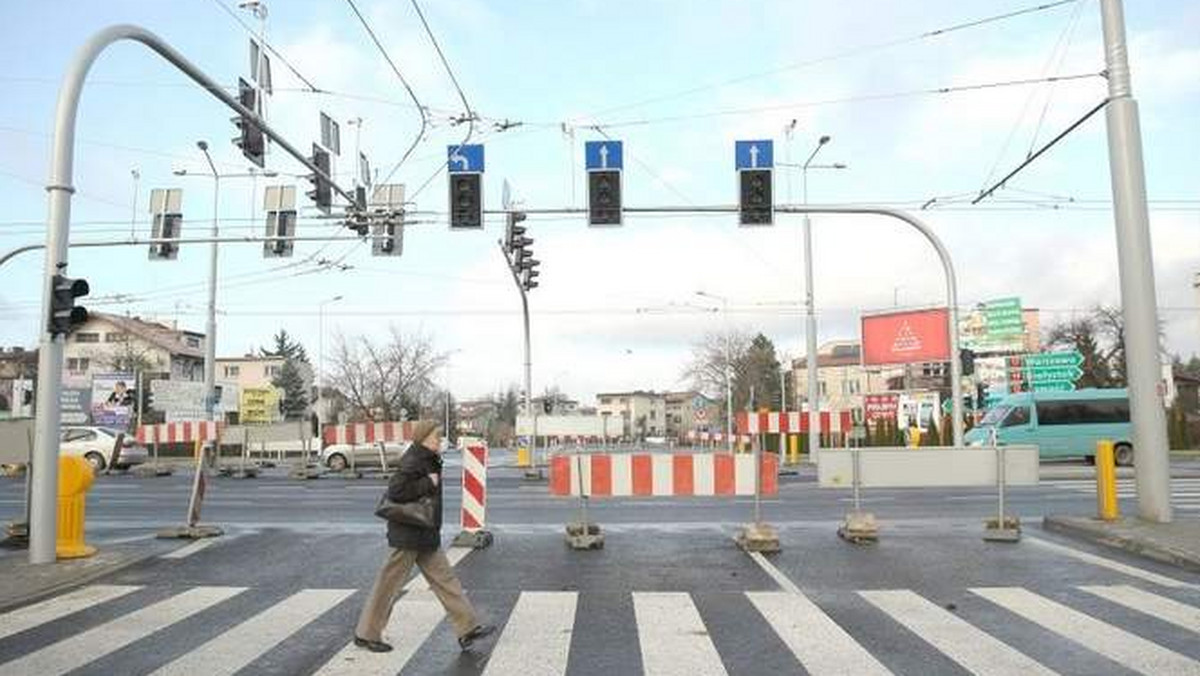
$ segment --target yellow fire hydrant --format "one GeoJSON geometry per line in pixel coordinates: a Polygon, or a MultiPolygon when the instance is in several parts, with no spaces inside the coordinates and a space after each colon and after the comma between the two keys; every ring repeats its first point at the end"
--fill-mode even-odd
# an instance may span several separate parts
{"type": "Polygon", "coordinates": [[[57,558],[66,559],[88,557],[95,553],[95,548],[85,544],[84,537],[86,493],[94,481],[93,467],[84,459],[77,456],[66,456],[59,459],[56,551],[57,558]]]}

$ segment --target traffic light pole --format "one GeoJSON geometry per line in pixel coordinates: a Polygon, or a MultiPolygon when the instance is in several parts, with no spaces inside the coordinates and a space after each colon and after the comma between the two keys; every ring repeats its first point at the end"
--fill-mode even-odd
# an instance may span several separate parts
{"type": "MultiPolygon", "coordinates": [[[[531,351],[530,323],[527,293],[517,272],[513,265],[513,260],[501,240],[498,244],[513,278],[522,301],[524,337],[524,406],[526,418],[533,422],[534,414],[532,407],[531,351]]],[[[535,435],[531,444],[531,461],[536,468],[536,459],[532,456],[533,449],[536,445],[536,430],[535,435]]]]}
{"type": "Polygon", "coordinates": [[[280,147],[311,171],[330,183],[331,187],[353,204],[355,198],[271,128],[254,112],[243,106],[217,83],[156,35],[138,26],[123,24],[108,27],[94,35],[78,50],[63,79],[56,107],[48,192],[48,214],[39,351],[36,435],[32,458],[29,563],[34,564],[55,562],[58,439],[61,420],[60,403],[64,334],[50,334],[49,327],[53,299],[52,280],[56,274],[65,274],[68,263],[70,209],[73,192],[73,167],[76,123],[80,97],[87,74],[97,58],[109,45],[124,39],[142,43],[181,71],[213,96],[241,115],[249,119],[280,147]]]}

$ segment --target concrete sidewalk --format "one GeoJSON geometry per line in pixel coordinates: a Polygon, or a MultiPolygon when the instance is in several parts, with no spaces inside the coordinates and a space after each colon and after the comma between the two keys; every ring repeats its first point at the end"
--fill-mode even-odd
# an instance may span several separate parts
{"type": "Polygon", "coordinates": [[[52,564],[31,565],[28,561],[28,552],[24,550],[7,550],[0,557],[0,608],[1,612],[44,596],[48,596],[66,589],[88,583],[149,558],[166,552],[179,546],[178,541],[144,539],[139,541],[99,546],[96,554],[90,557],[71,560],[61,560],[52,564]]]}
{"type": "Polygon", "coordinates": [[[1147,558],[1177,566],[1195,572],[1200,572],[1200,518],[1193,516],[1177,516],[1171,524],[1156,524],[1133,518],[1127,518],[1112,522],[1105,522],[1093,518],[1074,516],[1046,516],[1043,523],[1044,529],[1127,551],[1147,558]]]}

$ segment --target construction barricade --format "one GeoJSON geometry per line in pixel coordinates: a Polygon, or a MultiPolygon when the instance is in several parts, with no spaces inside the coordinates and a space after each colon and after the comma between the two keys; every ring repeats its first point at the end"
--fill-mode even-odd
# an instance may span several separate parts
{"type": "MultiPolygon", "coordinates": [[[[726,496],[754,496],[757,478],[752,455],[721,453],[649,453],[615,454],[598,453],[585,455],[555,454],[550,459],[550,493],[556,496],[585,496],[591,498],[621,497],[726,496]]],[[[772,454],[764,454],[762,461],[762,495],[774,495],[778,493],[777,458],[772,454]]]]}
{"type": "Polygon", "coordinates": [[[398,461],[403,445],[411,440],[413,431],[419,421],[377,421],[326,425],[322,427],[321,446],[321,464],[331,471],[345,471],[352,477],[361,476],[360,466],[378,466],[384,473],[389,470],[389,456],[398,461]]]}
{"type": "Polygon", "coordinates": [[[484,444],[472,444],[463,449],[462,458],[463,477],[462,482],[463,491],[460,524],[462,530],[452,543],[455,546],[479,549],[489,546],[493,540],[491,532],[486,529],[488,447],[484,444]]]}

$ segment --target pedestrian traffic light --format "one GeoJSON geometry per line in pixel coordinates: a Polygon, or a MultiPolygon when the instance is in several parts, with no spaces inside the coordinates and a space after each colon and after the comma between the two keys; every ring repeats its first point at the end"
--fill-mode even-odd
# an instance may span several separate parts
{"type": "Polygon", "coordinates": [[[739,203],[739,224],[744,225],[769,225],[773,223],[772,171],[768,169],[746,169],[738,171],[740,184],[739,203]]]}
{"type": "MultiPolygon", "coordinates": [[[[265,136],[261,128],[256,125],[251,117],[243,114],[230,119],[239,128],[239,136],[232,141],[242,150],[243,156],[261,168],[265,166],[265,136]]],[[[239,78],[239,103],[244,107],[256,115],[260,114],[258,90],[243,79],[239,78]]]]}
{"type": "Polygon", "coordinates": [[[75,305],[75,298],[88,295],[90,289],[87,281],[83,279],[71,279],[61,275],[54,275],[52,279],[51,302],[50,313],[47,329],[52,336],[63,335],[68,335],[81,324],[88,320],[88,312],[84,307],[75,305]]]}
{"type": "Polygon", "coordinates": [[[449,183],[450,229],[479,229],[483,228],[481,177],[481,173],[451,173],[449,183]]]}
{"type": "Polygon", "coordinates": [[[313,200],[316,206],[328,215],[332,205],[332,184],[326,177],[330,177],[331,167],[330,153],[314,143],[311,161],[323,174],[310,174],[307,178],[313,184],[314,189],[306,193],[309,198],[313,200]]]}
{"type": "Polygon", "coordinates": [[[403,225],[389,219],[382,222],[377,222],[373,225],[372,248],[372,256],[400,256],[403,251],[403,225]]]}
{"type": "Polygon", "coordinates": [[[621,178],[621,172],[617,170],[593,170],[588,172],[588,200],[589,208],[588,221],[590,226],[622,225],[621,178]]]}
{"type": "Polygon", "coordinates": [[[511,253],[518,247],[525,246],[533,241],[525,238],[526,227],[518,224],[526,220],[527,216],[522,212],[509,212],[507,215],[506,230],[504,243],[505,249],[511,253]]]}
{"type": "Polygon", "coordinates": [[[969,349],[960,349],[961,376],[970,376],[974,374],[975,370],[975,352],[969,349]]]}

